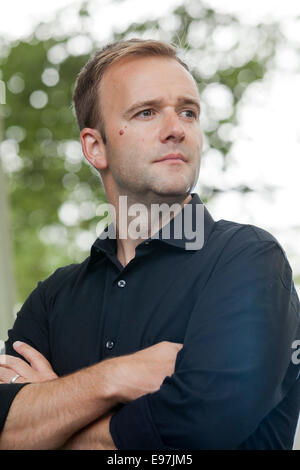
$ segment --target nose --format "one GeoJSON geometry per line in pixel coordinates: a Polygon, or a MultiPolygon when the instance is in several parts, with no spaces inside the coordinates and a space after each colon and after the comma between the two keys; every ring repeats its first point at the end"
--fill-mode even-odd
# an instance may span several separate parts
{"type": "Polygon", "coordinates": [[[161,142],[165,142],[172,141],[178,143],[183,141],[185,137],[185,133],[184,129],[183,124],[180,120],[176,112],[170,110],[163,118],[162,123],[160,131],[160,138],[161,142]]]}

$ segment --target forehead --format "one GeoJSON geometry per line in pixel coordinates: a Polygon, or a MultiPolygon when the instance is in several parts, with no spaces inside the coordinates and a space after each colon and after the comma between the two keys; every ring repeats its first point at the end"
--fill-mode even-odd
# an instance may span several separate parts
{"type": "Polygon", "coordinates": [[[163,96],[167,99],[176,100],[176,96],[187,96],[199,99],[198,89],[194,79],[188,71],[178,62],[175,59],[167,57],[126,57],[113,64],[105,71],[100,88],[102,105],[109,105],[111,109],[122,109],[136,101],[154,99],[159,96],[163,96]]]}

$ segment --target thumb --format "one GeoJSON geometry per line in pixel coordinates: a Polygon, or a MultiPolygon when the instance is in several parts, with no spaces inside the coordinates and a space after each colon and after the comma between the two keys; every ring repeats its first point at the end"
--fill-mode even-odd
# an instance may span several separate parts
{"type": "Polygon", "coordinates": [[[30,364],[33,369],[38,370],[43,370],[47,369],[52,368],[50,364],[46,358],[38,351],[31,346],[23,342],[19,341],[15,341],[13,344],[13,348],[14,348],[16,352],[23,356],[30,364]]]}

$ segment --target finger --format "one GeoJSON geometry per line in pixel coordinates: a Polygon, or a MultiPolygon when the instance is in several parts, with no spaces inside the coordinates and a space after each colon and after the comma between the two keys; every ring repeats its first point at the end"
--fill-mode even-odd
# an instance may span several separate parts
{"type": "Polygon", "coordinates": [[[19,358],[9,355],[1,355],[0,358],[0,365],[3,367],[10,369],[23,376],[27,376],[28,373],[30,373],[31,368],[26,362],[19,358]]]}
{"type": "MultiPolygon", "coordinates": [[[[12,378],[15,376],[17,372],[7,368],[0,366],[0,382],[3,383],[9,384],[12,378]]],[[[16,383],[25,383],[26,381],[26,379],[24,377],[20,376],[13,382],[16,383]]]]}
{"type": "Polygon", "coordinates": [[[5,383],[8,383],[12,377],[13,376],[12,374],[16,375],[14,374],[17,372],[15,372],[10,369],[0,366],[0,380],[5,383]]]}
{"type": "Polygon", "coordinates": [[[20,341],[17,341],[13,343],[13,347],[17,353],[18,352],[21,355],[31,364],[32,368],[39,371],[44,370],[48,370],[50,366],[51,370],[52,368],[50,364],[44,356],[38,351],[31,346],[25,343],[20,341]]]}

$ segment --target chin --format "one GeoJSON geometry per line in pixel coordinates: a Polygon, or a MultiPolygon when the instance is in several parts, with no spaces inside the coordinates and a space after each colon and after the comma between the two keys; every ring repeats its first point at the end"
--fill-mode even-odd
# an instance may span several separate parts
{"type": "Polygon", "coordinates": [[[180,196],[178,195],[185,195],[189,193],[192,186],[191,182],[189,181],[185,178],[177,178],[170,181],[161,182],[160,187],[161,192],[167,194],[180,196]]]}
{"type": "Polygon", "coordinates": [[[173,184],[175,185],[167,185],[163,187],[160,187],[156,192],[156,193],[162,195],[160,196],[180,197],[187,196],[190,192],[191,185],[179,185],[173,184]]]}

